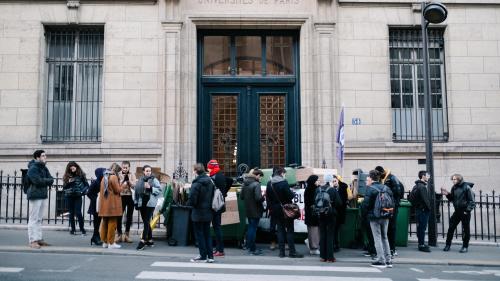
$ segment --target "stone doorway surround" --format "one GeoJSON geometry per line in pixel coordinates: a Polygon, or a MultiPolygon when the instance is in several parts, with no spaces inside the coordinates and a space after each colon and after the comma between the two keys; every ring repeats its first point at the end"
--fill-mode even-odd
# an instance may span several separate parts
{"type": "Polygon", "coordinates": [[[165,40],[164,69],[165,104],[169,114],[165,115],[164,158],[164,164],[166,168],[175,167],[180,159],[187,167],[196,162],[196,150],[197,70],[197,29],[291,29],[300,30],[299,45],[299,64],[300,74],[299,89],[301,125],[302,164],[309,166],[318,166],[325,160],[331,163],[335,160],[335,143],[334,139],[337,114],[336,106],[337,92],[336,86],[337,76],[335,69],[336,55],[334,41],[334,22],[314,22],[312,16],[242,16],[204,16],[195,15],[186,17],[184,21],[174,20],[169,20],[162,22],[165,40]]]}

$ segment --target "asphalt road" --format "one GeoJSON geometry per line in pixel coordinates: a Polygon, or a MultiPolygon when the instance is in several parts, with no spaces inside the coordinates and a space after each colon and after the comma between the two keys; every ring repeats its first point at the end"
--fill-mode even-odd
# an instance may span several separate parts
{"type": "Polygon", "coordinates": [[[192,263],[185,257],[124,256],[101,254],[63,254],[36,252],[0,252],[0,280],[4,281],[19,280],[45,280],[49,281],[76,280],[200,280],[233,281],[240,280],[263,281],[305,281],[375,281],[408,280],[432,281],[445,280],[500,280],[500,267],[423,265],[399,264],[395,261],[394,268],[378,269],[362,263],[342,263],[326,264],[311,260],[270,257],[253,257],[234,259],[227,257],[217,259],[214,264],[192,263]]]}

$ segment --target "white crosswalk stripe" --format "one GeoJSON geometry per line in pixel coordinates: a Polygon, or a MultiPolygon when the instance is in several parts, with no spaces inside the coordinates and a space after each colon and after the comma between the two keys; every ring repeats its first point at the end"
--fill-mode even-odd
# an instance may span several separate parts
{"type": "Polygon", "coordinates": [[[8,267],[0,267],[0,272],[3,273],[16,273],[20,272],[24,270],[24,268],[8,267]]]}
{"type": "Polygon", "coordinates": [[[150,270],[140,272],[135,279],[164,280],[186,280],[195,281],[206,280],[229,281],[243,281],[247,280],[251,281],[260,280],[286,281],[290,280],[299,281],[342,281],[391,281],[391,278],[361,277],[332,276],[328,273],[338,272],[343,273],[347,272],[352,273],[381,273],[382,271],[378,269],[365,266],[361,267],[323,266],[305,266],[283,265],[275,265],[239,264],[217,263],[208,264],[204,263],[174,262],[158,262],[151,264],[151,268],[168,268],[168,271],[158,271],[150,270]],[[311,274],[305,275],[291,275],[298,271],[311,274]],[[222,273],[221,270],[236,270],[241,272],[226,272],[222,273]],[[257,272],[262,272],[266,272],[261,274],[254,274],[257,272]]]}

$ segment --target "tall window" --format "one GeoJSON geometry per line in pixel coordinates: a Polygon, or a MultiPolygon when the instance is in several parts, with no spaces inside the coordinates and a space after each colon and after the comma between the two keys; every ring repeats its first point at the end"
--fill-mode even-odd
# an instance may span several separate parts
{"type": "MultiPolygon", "coordinates": [[[[425,141],[425,125],[424,102],[422,41],[420,29],[390,29],[389,45],[390,53],[391,106],[392,110],[392,132],[394,141],[425,141]]],[[[444,47],[443,29],[429,29],[429,62],[432,111],[432,138],[436,141],[448,141],[448,129],[445,88],[444,47]]]]}
{"type": "Polygon", "coordinates": [[[43,142],[101,142],[102,94],[102,76],[104,31],[102,27],[46,27],[45,31],[46,41],[46,57],[47,71],[45,121],[44,133],[41,137],[43,142]]]}

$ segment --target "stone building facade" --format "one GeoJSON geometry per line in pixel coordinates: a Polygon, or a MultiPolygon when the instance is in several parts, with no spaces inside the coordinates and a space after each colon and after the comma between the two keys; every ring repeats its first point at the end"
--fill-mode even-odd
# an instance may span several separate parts
{"type": "MultiPolygon", "coordinates": [[[[418,171],[425,168],[425,150],[422,133],[421,106],[421,53],[419,49],[420,3],[409,0],[215,0],[69,1],[0,1],[0,169],[9,172],[23,167],[35,149],[42,148],[48,152],[51,171],[62,171],[68,160],[78,161],[87,172],[115,161],[130,160],[133,166],[152,164],[171,174],[180,161],[186,166],[213,158],[221,158],[228,171],[235,171],[237,164],[265,167],[269,165],[298,163],[307,166],[325,166],[341,169],[336,158],[336,134],[341,106],[345,108],[345,159],[343,174],[348,178],[354,168],[368,170],[377,165],[388,167],[410,187],[418,171]]],[[[495,187],[494,176],[500,165],[500,0],[447,0],[448,20],[430,30],[431,84],[433,94],[434,146],[436,185],[449,184],[448,176],[457,171],[486,191],[495,187]]]]}

